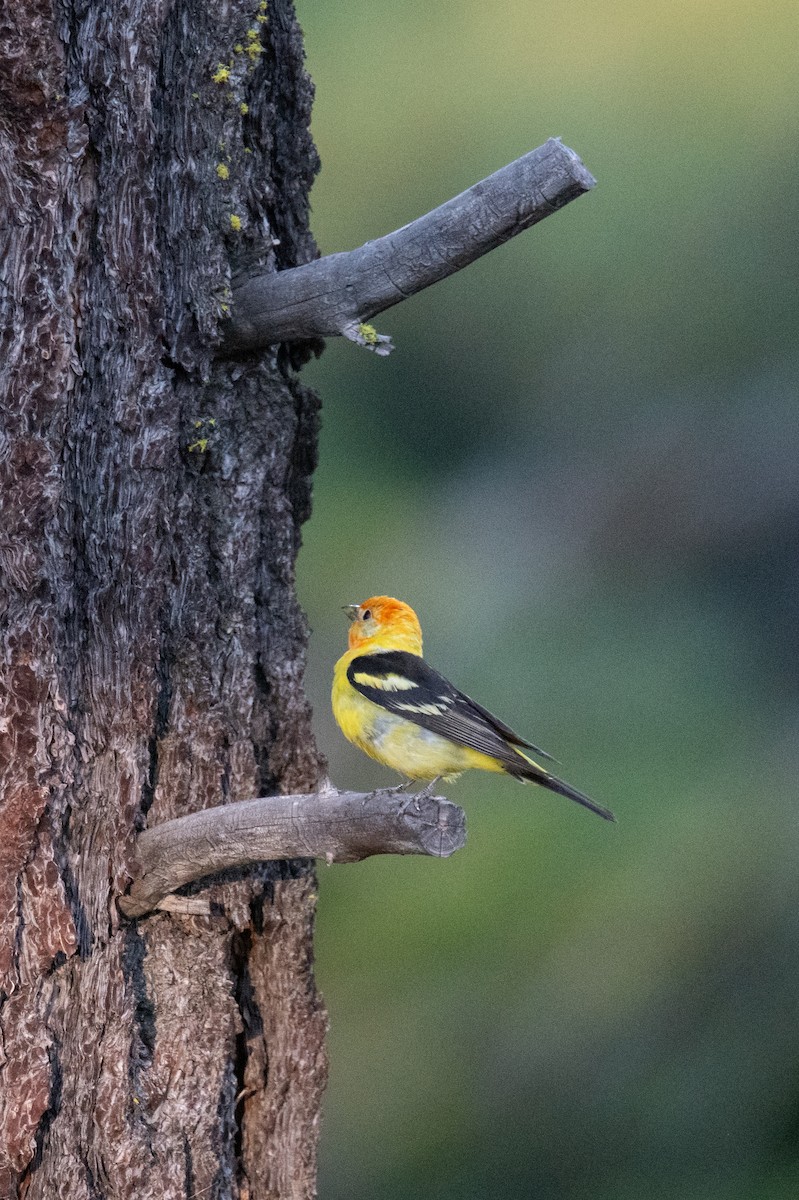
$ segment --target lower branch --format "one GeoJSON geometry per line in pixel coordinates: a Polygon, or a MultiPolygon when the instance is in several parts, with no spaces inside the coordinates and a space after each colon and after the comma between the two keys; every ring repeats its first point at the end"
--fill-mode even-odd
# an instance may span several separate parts
{"type": "MultiPolygon", "coordinates": [[[[141,833],[135,846],[139,873],[128,894],[118,899],[119,907],[127,917],[141,917],[183,885],[220,870],[272,859],[323,858],[329,862],[353,862],[378,854],[422,854],[447,858],[466,843],[464,810],[442,797],[400,797],[389,789],[368,793],[330,791],[315,794],[258,798],[208,809],[163,823],[141,833]]],[[[166,907],[181,907],[178,899],[166,907]]]]}
{"type": "Polygon", "coordinates": [[[574,151],[552,138],[543,145],[511,163],[434,210],[398,230],[351,251],[329,255],[300,267],[241,280],[233,286],[233,314],[227,324],[224,349],[231,353],[256,350],[278,342],[343,335],[383,356],[391,351],[391,340],[365,324],[371,317],[453,273],[559,209],[595,186],[595,181],[574,151]]]}

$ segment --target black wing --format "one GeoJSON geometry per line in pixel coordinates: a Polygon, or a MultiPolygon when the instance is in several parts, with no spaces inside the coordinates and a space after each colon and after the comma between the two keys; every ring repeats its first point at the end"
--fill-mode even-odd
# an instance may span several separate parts
{"type": "Polygon", "coordinates": [[[487,710],[455,687],[417,655],[399,651],[386,651],[359,656],[350,663],[347,673],[348,680],[357,691],[375,704],[424,728],[456,742],[492,756],[511,766],[520,762],[513,746],[520,746],[546,758],[552,757],[523,739],[487,710]]]}

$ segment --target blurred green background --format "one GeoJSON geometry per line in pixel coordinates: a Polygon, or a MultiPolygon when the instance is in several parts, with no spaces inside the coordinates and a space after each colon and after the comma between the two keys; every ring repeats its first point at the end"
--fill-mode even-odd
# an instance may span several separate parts
{"type": "Polygon", "coordinates": [[[504,778],[469,777],[446,790],[468,810],[469,846],[448,862],[385,859],[321,870],[317,973],[331,1013],[331,1077],[322,1142],[323,1200],[504,1197],[546,1200],[774,1200],[799,1194],[799,1019],[797,579],[799,556],[799,418],[796,395],[799,238],[796,3],[529,3],[298,2],[310,70],[318,88],[313,129],[324,167],[313,193],[313,228],[323,252],[350,248],[407,222],[555,134],[578,151],[599,187],[532,231],[375,321],[399,347],[384,361],[338,340],[304,374],[324,399],[321,462],[299,567],[300,594],[313,628],[308,680],[319,738],[337,785],[363,788],[396,781],[345,743],[329,716],[330,666],[346,645],[343,605],[383,591],[411,602],[422,618],[429,662],[561,760],[565,777],[617,811],[616,828],[562,799],[504,778]]]}

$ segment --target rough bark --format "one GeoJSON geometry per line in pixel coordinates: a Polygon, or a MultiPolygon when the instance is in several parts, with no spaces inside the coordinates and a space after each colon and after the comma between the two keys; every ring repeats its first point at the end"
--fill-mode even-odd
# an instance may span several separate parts
{"type": "Polygon", "coordinates": [[[314,989],[310,954],[316,883],[309,861],[276,863],[218,878],[209,916],[160,913],[134,924],[121,919],[114,899],[128,887],[135,833],[148,824],[261,792],[314,790],[322,773],[300,685],[306,630],[293,590],[293,568],[315,454],[317,403],[282,356],[221,366],[212,355],[229,296],[229,262],[268,242],[264,267],[297,265],[316,253],[307,231],[307,190],[317,162],[307,131],[311,92],[290,0],[209,5],[199,0],[7,0],[0,10],[0,501],[0,1197],[51,1200],[304,1197],[314,1193],[316,1126],[325,1070],[323,1009],[314,989]]]}

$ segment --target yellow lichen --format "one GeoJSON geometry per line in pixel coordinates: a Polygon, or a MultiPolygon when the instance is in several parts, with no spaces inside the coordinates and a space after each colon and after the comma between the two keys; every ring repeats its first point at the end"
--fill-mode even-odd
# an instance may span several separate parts
{"type": "Polygon", "coordinates": [[[239,110],[242,115],[247,115],[249,112],[249,105],[245,102],[241,102],[239,106],[239,110]]]}
{"type": "Polygon", "coordinates": [[[260,38],[260,30],[256,28],[252,28],[247,30],[246,36],[249,41],[258,41],[260,38]]]}
{"type": "Polygon", "coordinates": [[[234,45],[234,53],[240,54],[244,52],[244,46],[239,42],[234,45]]]}
{"type": "Polygon", "coordinates": [[[229,179],[230,173],[228,166],[223,163],[218,163],[216,169],[217,176],[222,180],[226,180],[229,179]]]}
{"type": "Polygon", "coordinates": [[[371,345],[377,344],[379,336],[375,327],[369,324],[361,323],[357,326],[359,334],[363,339],[366,344],[371,345]]]}
{"type": "Polygon", "coordinates": [[[230,78],[230,68],[223,64],[219,64],[217,70],[212,76],[212,81],[217,84],[221,84],[227,82],[230,78]]]}
{"type": "Polygon", "coordinates": [[[235,213],[230,215],[230,225],[233,231],[237,232],[241,230],[242,226],[242,222],[240,217],[235,213]]]}
{"type": "Polygon", "coordinates": [[[216,429],[216,420],[215,416],[200,416],[199,420],[192,423],[198,432],[204,428],[209,431],[202,436],[196,438],[185,447],[191,454],[204,454],[209,447],[210,441],[209,432],[216,429]]]}
{"type": "Polygon", "coordinates": [[[267,17],[262,14],[258,14],[255,18],[256,21],[262,24],[267,21],[267,17]]]}

